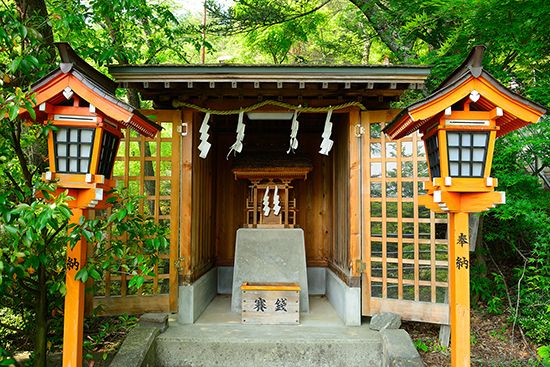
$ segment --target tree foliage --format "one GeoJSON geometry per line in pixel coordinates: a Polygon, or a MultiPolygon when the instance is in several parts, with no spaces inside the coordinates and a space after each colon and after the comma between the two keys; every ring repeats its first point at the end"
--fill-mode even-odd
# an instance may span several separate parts
{"type": "Polygon", "coordinates": [[[78,8],[76,15],[64,18],[54,11],[76,3],[50,3],[51,19],[45,14],[46,4],[42,1],[3,2],[0,11],[0,78],[0,210],[0,331],[3,336],[0,340],[0,364],[12,363],[8,352],[16,334],[19,341],[34,344],[34,362],[36,366],[46,366],[46,350],[55,346],[50,342],[55,339],[51,327],[63,309],[65,254],[67,243],[73,243],[82,236],[97,250],[94,257],[77,274],[77,280],[99,279],[105,271],[124,273],[132,276],[129,287],[140,287],[157,261],[158,253],[167,247],[166,229],[160,227],[139,212],[137,199],[121,195],[113,196],[115,207],[111,215],[103,219],[83,220],[75,226],[68,223],[71,213],[68,203],[72,200],[64,194],[54,197],[50,192],[54,189],[41,182],[40,176],[46,166],[46,136],[52,125],[26,124],[18,115],[21,109],[34,119],[34,99],[29,86],[57,65],[52,59],[53,35],[71,37],[83,41],[83,49],[97,51],[96,63],[101,64],[111,62],[118,56],[117,62],[137,61],[136,53],[143,51],[141,42],[146,38],[158,40],[150,42],[146,56],[150,58],[161,57],[167,50],[166,44],[171,41],[168,34],[158,35],[161,29],[168,32],[173,21],[167,8],[163,6],[148,8],[146,2],[90,2],[96,9],[78,8]],[[107,14],[115,6],[125,18],[107,14]],[[135,25],[132,29],[118,29],[119,24],[135,25]],[[118,42],[118,31],[124,31],[125,38],[118,42]],[[129,41],[135,41],[135,47],[124,47],[129,41]],[[97,39],[99,34],[112,39],[97,39]],[[132,18],[140,15],[141,23],[132,18]],[[105,50],[93,48],[102,44],[105,50]],[[95,18],[86,18],[95,13],[95,18]],[[106,26],[102,29],[99,22],[106,26]]]}
{"type": "MultiPolygon", "coordinates": [[[[0,305],[15,310],[26,335],[36,318],[60,310],[63,291],[63,244],[70,239],[66,196],[49,202],[47,188],[40,183],[39,176],[45,165],[44,135],[51,126],[26,125],[17,116],[19,109],[27,109],[32,117],[33,98],[28,86],[55,67],[53,40],[69,41],[80,55],[103,70],[106,64],[188,62],[198,59],[198,51],[204,42],[211,49],[209,60],[216,61],[216,55],[232,54],[238,62],[309,63],[382,63],[385,59],[394,64],[431,64],[433,68],[425,93],[433,89],[464,60],[473,45],[482,44],[488,46],[483,66],[507,87],[546,106],[550,105],[550,8],[545,0],[374,0],[237,0],[227,9],[213,0],[209,2],[208,40],[203,42],[198,20],[184,19],[174,13],[174,4],[162,1],[128,0],[51,0],[45,1],[3,0],[0,6],[0,191],[0,292],[9,297],[0,297],[0,305]],[[45,284],[47,307],[37,310],[36,292],[25,292],[25,287],[37,289],[37,284],[45,284]],[[32,195],[37,191],[44,191],[42,199],[32,195]],[[48,270],[40,281],[43,268],[48,270]],[[32,222],[33,230],[25,227],[32,222]]],[[[549,260],[550,197],[541,184],[540,174],[550,166],[550,123],[546,119],[537,126],[512,134],[498,142],[494,163],[494,173],[508,196],[508,204],[494,209],[485,216],[485,239],[487,247],[499,264],[512,267],[513,295],[519,295],[518,315],[511,314],[535,341],[546,344],[550,340],[547,301],[550,287],[549,260]]],[[[104,270],[134,273],[133,284],[139,286],[157,250],[165,246],[164,233],[136,211],[135,200],[122,195],[116,211],[104,220],[85,221],[71,229],[97,245],[98,255],[79,274],[80,279],[95,278],[104,270]],[[144,246],[148,259],[137,253],[131,254],[118,235],[123,230],[144,241],[130,241],[144,246]],[[147,233],[156,233],[155,238],[147,238],[147,233]],[[119,257],[128,260],[121,265],[119,257]]],[[[494,277],[481,289],[492,297],[500,296],[502,279],[494,277]]],[[[129,101],[139,107],[138,94],[129,92],[129,101]]],[[[16,332],[16,326],[0,325],[2,332],[16,332]]],[[[5,354],[0,348],[0,361],[5,354]]],[[[43,361],[43,352],[36,360],[43,361]]]]}

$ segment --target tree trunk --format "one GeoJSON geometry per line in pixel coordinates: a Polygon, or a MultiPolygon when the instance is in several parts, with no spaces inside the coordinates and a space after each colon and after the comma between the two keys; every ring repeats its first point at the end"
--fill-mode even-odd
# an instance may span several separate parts
{"type": "Polygon", "coordinates": [[[47,361],[47,331],[48,301],[47,296],[46,273],[45,267],[41,264],[38,270],[39,275],[38,280],[38,287],[39,295],[36,306],[36,315],[35,354],[34,367],[46,367],[47,361]]]}
{"type": "Polygon", "coordinates": [[[366,17],[384,44],[392,51],[399,61],[405,63],[411,60],[415,56],[412,50],[413,45],[410,42],[406,42],[398,32],[399,27],[395,25],[390,24],[389,19],[382,9],[379,8],[373,0],[350,0],[366,17]]]}
{"type": "Polygon", "coordinates": [[[48,63],[53,63],[57,55],[53,45],[54,39],[53,32],[50,23],[46,4],[44,0],[15,0],[16,5],[23,21],[33,19],[31,18],[36,17],[36,23],[35,25],[38,32],[42,35],[43,39],[44,49],[48,51],[49,59],[44,61],[48,63]]]}

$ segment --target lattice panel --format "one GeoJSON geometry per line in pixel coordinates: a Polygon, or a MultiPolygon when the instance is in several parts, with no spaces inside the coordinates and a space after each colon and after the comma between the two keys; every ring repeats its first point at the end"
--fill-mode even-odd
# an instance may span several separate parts
{"type": "Polygon", "coordinates": [[[424,194],[422,182],[428,180],[428,171],[423,143],[418,134],[395,141],[388,141],[382,131],[383,123],[370,123],[367,130],[365,147],[368,151],[368,161],[364,168],[368,170],[369,183],[365,184],[366,194],[369,201],[369,218],[370,226],[366,227],[367,277],[368,294],[373,298],[436,303],[444,303],[448,277],[448,261],[447,220],[446,215],[436,215],[425,208],[418,205],[418,196],[424,194]]]}
{"type": "MultiPolygon", "coordinates": [[[[127,188],[130,194],[143,196],[139,210],[143,213],[154,217],[156,222],[170,228],[171,222],[177,219],[177,195],[173,187],[177,187],[179,154],[173,154],[179,150],[179,135],[176,131],[180,119],[174,118],[176,111],[148,111],[156,117],[156,122],[164,128],[154,139],[144,138],[132,130],[124,131],[124,137],[121,141],[114,165],[113,176],[117,184],[117,189],[127,188]]],[[[174,286],[171,273],[174,261],[171,257],[177,256],[177,234],[172,234],[170,240],[170,247],[160,254],[160,260],[154,270],[155,276],[147,278],[143,286],[138,291],[127,287],[132,276],[127,274],[104,274],[104,281],[96,283],[94,287],[94,300],[108,306],[110,302],[120,302],[121,298],[132,296],[136,297],[149,296],[146,301],[133,300],[134,312],[143,307],[146,310],[168,310],[168,296],[174,286]]],[[[115,313],[122,305],[107,307],[115,313]]],[[[171,296],[170,303],[176,304],[171,300],[176,298],[171,296]]]]}

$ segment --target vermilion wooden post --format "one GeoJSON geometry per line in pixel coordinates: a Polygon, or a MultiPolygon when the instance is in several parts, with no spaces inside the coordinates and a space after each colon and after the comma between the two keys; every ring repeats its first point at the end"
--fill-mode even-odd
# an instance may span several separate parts
{"type": "Polygon", "coordinates": [[[449,213],[450,230],[449,233],[449,275],[450,281],[449,294],[451,336],[451,367],[466,367],[470,366],[470,305],[469,282],[470,261],[469,258],[469,242],[468,213],[462,212],[449,213]]]}
{"type": "MultiPolygon", "coordinates": [[[[69,244],[67,248],[66,273],[66,290],[64,312],[63,356],[63,367],[82,367],[83,339],[85,283],[79,280],[75,280],[75,275],[82,267],[86,262],[86,244],[83,238],[76,243],[72,250],[69,244]]],[[[81,217],[86,214],[86,209],[73,208],[72,211],[71,223],[78,223],[81,217]]]]}

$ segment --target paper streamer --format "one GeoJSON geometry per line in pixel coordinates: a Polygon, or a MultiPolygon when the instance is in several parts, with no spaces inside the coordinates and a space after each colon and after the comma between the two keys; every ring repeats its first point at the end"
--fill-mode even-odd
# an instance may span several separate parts
{"type": "Polygon", "coordinates": [[[296,109],[293,116],[291,128],[290,139],[289,149],[287,150],[287,154],[291,153],[290,152],[294,153],[294,152],[298,147],[297,133],[299,128],[299,122],[297,119],[298,112],[296,109]]]}
{"type": "Polygon", "coordinates": [[[268,216],[270,212],[269,201],[269,186],[267,186],[265,191],[263,199],[263,212],[265,217],[267,217],[268,216]]]}
{"type": "Polygon", "coordinates": [[[237,127],[236,132],[237,134],[235,143],[231,146],[229,151],[225,159],[229,159],[229,157],[232,152],[236,155],[236,153],[241,153],[243,147],[243,143],[242,142],[244,138],[245,134],[245,127],[246,127],[243,121],[244,117],[244,113],[242,110],[239,114],[237,127]]]}
{"type": "Polygon", "coordinates": [[[200,134],[200,141],[201,141],[198,147],[198,148],[200,152],[199,157],[205,160],[207,156],[211,147],[211,145],[208,141],[209,136],[208,131],[210,127],[208,124],[210,117],[210,113],[206,113],[204,117],[203,121],[199,130],[200,134]]]}
{"type": "Polygon", "coordinates": [[[278,216],[280,212],[281,208],[280,203],[280,199],[278,193],[278,186],[275,186],[275,188],[273,198],[273,211],[275,216],[278,216]]]}
{"type": "Polygon", "coordinates": [[[322,136],[323,140],[322,140],[319,153],[324,155],[328,155],[331,150],[333,146],[334,141],[330,139],[331,136],[333,123],[330,121],[332,114],[332,110],[329,110],[326,118],[322,136]]]}

